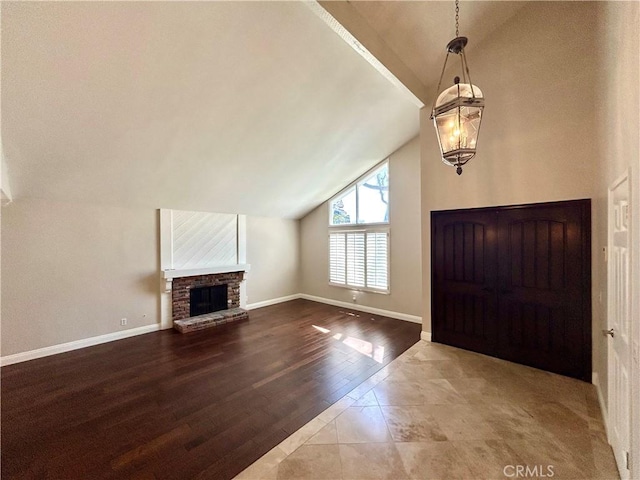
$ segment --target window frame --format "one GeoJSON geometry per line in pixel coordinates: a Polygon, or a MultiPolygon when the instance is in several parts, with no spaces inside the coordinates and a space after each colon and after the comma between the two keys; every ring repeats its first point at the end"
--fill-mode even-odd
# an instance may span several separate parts
{"type": "Polygon", "coordinates": [[[388,192],[389,198],[388,210],[387,214],[388,220],[381,222],[359,223],[358,222],[359,217],[360,199],[358,184],[377,170],[386,164],[388,173],[390,179],[389,161],[388,157],[368,170],[354,181],[352,182],[329,199],[328,204],[328,225],[330,229],[342,229],[352,227],[354,228],[370,226],[389,226],[391,223],[390,198],[390,184],[388,192]],[[355,222],[347,224],[332,224],[333,214],[332,206],[335,200],[348,194],[351,190],[355,190],[356,202],[355,222]]]}

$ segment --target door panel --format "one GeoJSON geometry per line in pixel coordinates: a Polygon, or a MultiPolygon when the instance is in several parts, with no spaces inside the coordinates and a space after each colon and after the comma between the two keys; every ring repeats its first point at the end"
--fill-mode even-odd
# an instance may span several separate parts
{"type": "Polygon", "coordinates": [[[432,244],[433,259],[434,297],[435,315],[441,320],[436,323],[433,333],[435,341],[452,344],[483,353],[489,353],[495,346],[495,317],[496,248],[495,219],[492,214],[468,216],[465,212],[434,219],[434,228],[437,233],[432,244]]]}
{"type": "Polygon", "coordinates": [[[608,353],[608,373],[609,437],[614,453],[620,475],[623,480],[630,477],[627,461],[627,455],[630,450],[630,407],[631,399],[629,374],[631,366],[630,340],[631,336],[630,319],[631,301],[629,289],[630,283],[630,242],[631,218],[629,214],[629,183],[628,174],[610,186],[608,198],[608,212],[609,216],[608,237],[609,258],[608,263],[608,328],[614,332],[609,338],[608,353]]]}
{"type": "Polygon", "coordinates": [[[456,211],[432,212],[432,296],[433,340],[586,380],[591,378],[590,245],[590,201],[583,200],[519,206],[456,211]]]}
{"type": "Polygon", "coordinates": [[[544,207],[506,209],[498,212],[498,278],[499,288],[498,307],[498,357],[582,379],[584,372],[585,350],[583,316],[583,279],[585,275],[583,257],[583,211],[571,203],[544,207]]]}

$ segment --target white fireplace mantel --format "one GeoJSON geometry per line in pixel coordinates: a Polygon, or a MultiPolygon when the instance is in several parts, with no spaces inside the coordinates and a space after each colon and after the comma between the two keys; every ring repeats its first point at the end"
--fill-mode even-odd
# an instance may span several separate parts
{"type": "Polygon", "coordinates": [[[236,264],[234,265],[218,266],[193,269],[175,270],[173,269],[163,270],[162,273],[164,280],[172,280],[176,278],[202,275],[217,274],[235,272],[246,272],[250,270],[250,264],[236,264]]]}

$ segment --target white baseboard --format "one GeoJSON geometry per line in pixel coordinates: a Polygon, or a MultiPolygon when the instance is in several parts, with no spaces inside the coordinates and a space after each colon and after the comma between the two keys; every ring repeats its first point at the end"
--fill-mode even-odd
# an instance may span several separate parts
{"type": "Polygon", "coordinates": [[[0,366],[4,366],[53,355],[83,348],[113,341],[144,334],[160,330],[159,323],[140,327],[88,338],[38,349],[0,357],[0,366]]]}
{"type": "Polygon", "coordinates": [[[366,306],[355,303],[344,302],[305,294],[300,294],[299,297],[305,299],[317,302],[359,311],[365,312],[402,320],[420,324],[422,324],[422,318],[417,316],[396,312],[366,306]]]}
{"type": "Polygon", "coordinates": [[[272,299],[258,302],[247,304],[245,308],[248,310],[251,310],[281,303],[301,298],[301,294],[295,294],[286,296],[272,299]]]}
{"type": "MultiPolygon", "coordinates": [[[[0,357],[0,366],[4,366],[66,352],[113,341],[161,330],[160,324],[154,324],[88,338],[11,355],[0,357]]],[[[326,304],[402,320],[420,324],[423,323],[421,317],[345,302],[304,294],[295,294],[246,305],[247,310],[255,309],[301,298],[326,304]]],[[[422,331],[421,339],[430,341],[431,337],[430,333],[422,331]]]]}
{"type": "Polygon", "coordinates": [[[601,387],[599,376],[597,372],[592,372],[592,382],[596,389],[598,399],[604,424],[605,429],[608,437],[608,414],[601,387]]]}
{"type": "Polygon", "coordinates": [[[421,331],[421,335],[420,336],[421,340],[428,342],[431,342],[432,336],[431,332],[423,331],[421,331]]]}

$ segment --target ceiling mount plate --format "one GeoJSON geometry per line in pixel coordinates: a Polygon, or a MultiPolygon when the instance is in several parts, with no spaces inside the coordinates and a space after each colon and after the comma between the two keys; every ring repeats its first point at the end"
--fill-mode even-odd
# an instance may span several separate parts
{"type": "Polygon", "coordinates": [[[459,54],[463,50],[466,45],[468,41],[467,37],[460,36],[462,37],[457,37],[450,41],[447,45],[447,51],[451,53],[459,54]]]}

